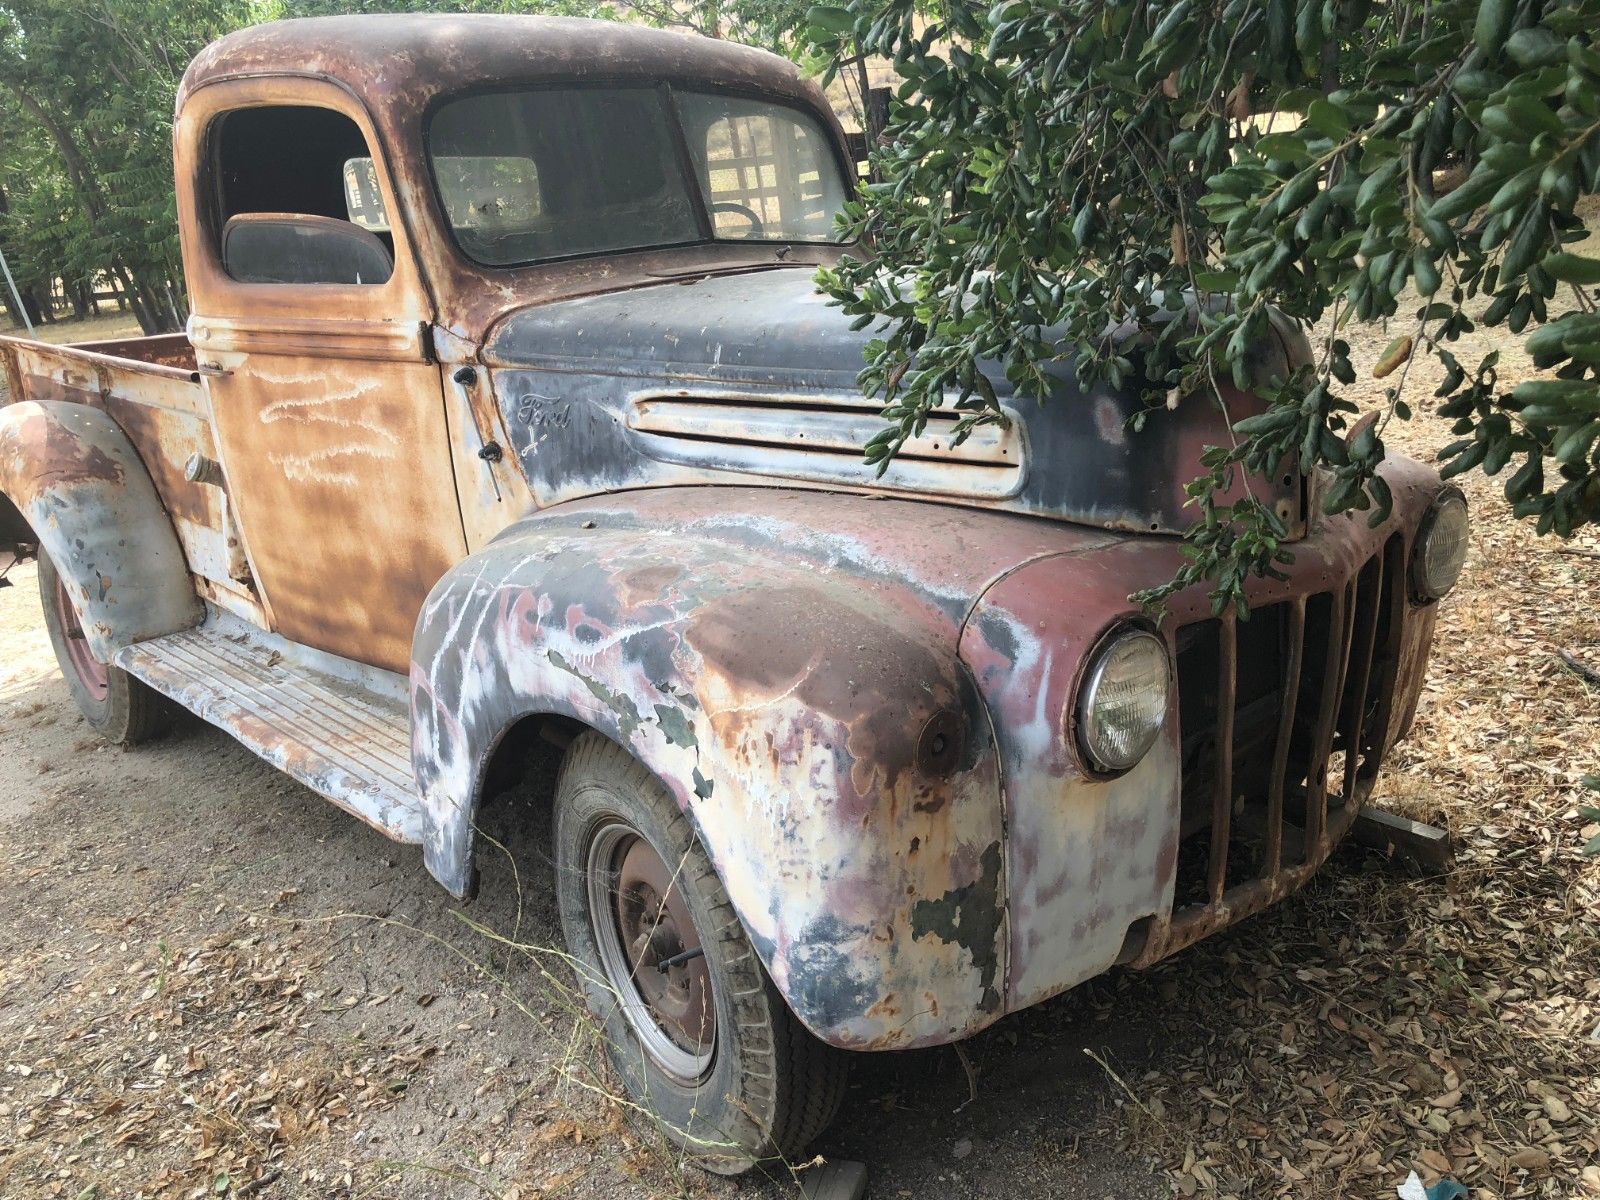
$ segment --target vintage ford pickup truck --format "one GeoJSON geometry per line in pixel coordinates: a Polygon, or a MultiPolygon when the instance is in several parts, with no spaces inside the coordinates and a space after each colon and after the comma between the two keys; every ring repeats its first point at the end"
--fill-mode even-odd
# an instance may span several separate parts
{"type": "MultiPolygon", "coordinates": [[[[777,57],[732,45],[616,24],[514,17],[391,16],[284,21],[231,35],[201,53],[182,82],[174,130],[178,203],[192,314],[185,335],[63,347],[3,341],[11,403],[0,411],[0,487],[31,525],[50,636],[87,720],[114,742],[152,736],[181,704],[397,841],[419,845],[428,870],[457,898],[475,891],[475,815],[536,750],[561,756],[551,854],[565,938],[620,1078],[675,1139],[713,1170],[800,1152],[838,1106],[847,1054],[952,1042],[1120,964],[1148,966],[1303,885],[1350,827],[1388,748],[1406,733],[1424,676],[1438,599],[1455,584],[1465,550],[1465,503],[1429,469],[1397,459],[1383,469],[1396,501],[1386,521],[1317,516],[1317,478],[1254,479],[1298,537],[1286,578],[1253,581],[1247,622],[1184,594],[1158,626],[1127,599],[1176,570],[1187,480],[1249,398],[1194,395],[1131,431],[1136,395],[1079,387],[1067,363],[1045,404],[1000,391],[1010,422],[956,443],[939,414],[880,479],[860,456],[881,418],[853,385],[866,338],[813,291],[814,270],[840,256],[833,217],[854,186],[842,132],[818,90],[777,57]]],[[[1261,371],[1284,373],[1309,351],[1287,325],[1256,353],[1261,371]]]]}

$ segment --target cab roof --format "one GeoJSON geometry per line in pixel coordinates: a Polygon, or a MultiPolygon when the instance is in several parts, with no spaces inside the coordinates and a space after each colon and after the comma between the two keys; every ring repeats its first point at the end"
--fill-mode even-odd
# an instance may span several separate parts
{"type": "Polygon", "coordinates": [[[187,69],[178,93],[178,110],[193,91],[216,81],[263,76],[299,76],[333,80],[375,107],[390,98],[419,111],[436,95],[510,83],[567,82],[695,83],[747,90],[817,103],[821,96],[787,60],[771,53],[720,40],[611,21],[558,17],[478,14],[389,14],[303,18],[258,25],[229,34],[203,49],[187,69]]]}

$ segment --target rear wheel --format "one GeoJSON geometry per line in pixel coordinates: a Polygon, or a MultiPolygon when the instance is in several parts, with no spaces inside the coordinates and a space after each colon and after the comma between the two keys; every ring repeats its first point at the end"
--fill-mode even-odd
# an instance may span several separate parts
{"type": "Polygon", "coordinates": [[[68,689],[83,716],[100,735],[114,744],[131,745],[154,738],[171,726],[176,711],[168,700],[128,673],[96,658],[86,639],[69,588],[48,557],[41,553],[38,560],[38,579],[46,626],[68,689]]]}
{"type": "Polygon", "coordinates": [[[591,732],[573,743],[558,783],[556,822],[557,896],[566,939],[589,1007],[602,1029],[609,1056],[632,1098],[659,1122],[665,1134],[706,1169],[732,1175],[760,1163],[795,1161],[832,1118],[844,1094],[847,1056],[819,1042],[796,1021],[770,982],[690,824],[660,782],[618,745],[591,732]]]}

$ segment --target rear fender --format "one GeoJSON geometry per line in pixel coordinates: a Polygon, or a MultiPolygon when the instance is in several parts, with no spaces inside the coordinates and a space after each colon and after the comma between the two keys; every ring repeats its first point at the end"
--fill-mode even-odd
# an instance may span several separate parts
{"type": "Polygon", "coordinates": [[[412,673],[413,762],[432,830],[424,845],[429,870],[454,894],[473,888],[473,822],[487,762],[503,732],[529,714],[558,714],[582,722],[626,747],[659,778],[691,820],[770,975],[802,1023],[832,1044],[867,1050],[944,1042],[981,1028],[1000,1014],[1005,974],[1003,827],[994,739],[981,700],[955,653],[959,622],[930,612],[899,582],[810,563],[794,545],[740,546],[693,527],[669,530],[603,513],[601,530],[583,509],[534,517],[464,562],[434,588],[419,619],[412,673]]]}
{"type": "Polygon", "coordinates": [[[106,662],[120,647],[196,625],[204,615],[176,535],[147,471],[122,429],[104,412],[76,403],[24,401],[0,408],[0,489],[18,508],[74,597],[86,639],[97,657],[106,662]]]}

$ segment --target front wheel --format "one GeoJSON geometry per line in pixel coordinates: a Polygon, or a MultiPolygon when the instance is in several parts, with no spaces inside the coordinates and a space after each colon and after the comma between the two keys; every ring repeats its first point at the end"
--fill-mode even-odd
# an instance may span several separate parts
{"type": "Polygon", "coordinates": [[[771,983],[686,818],[659,781],[617,744],[591,732],[575,741],[563,765],[556,796],[556,888],[563,928],[589,1009],[601,1027],[609,1057],[632,1098],[659,1122],[665,1134],[708,1170],[733,1175],[762,1162],[793,1162],[830,1121],[844,1095],[847,1057],[817,1040],[796,1021],[771,983]]]}
{"type": "Polygon", "coordinates": [[[69,691],[87,722],[105,739],[118,745],[134,745],[159,735],[171,725],[176,712],[170,701],[120,668],[101,662],[90,649],[67,584],[46,554],[39,554],[37,574],[46,627],[69,691]]]}

